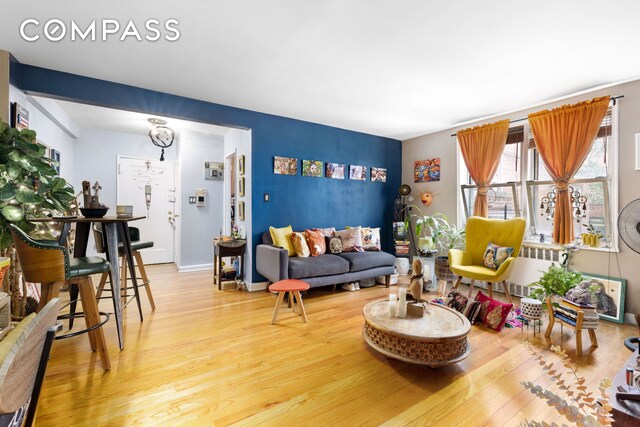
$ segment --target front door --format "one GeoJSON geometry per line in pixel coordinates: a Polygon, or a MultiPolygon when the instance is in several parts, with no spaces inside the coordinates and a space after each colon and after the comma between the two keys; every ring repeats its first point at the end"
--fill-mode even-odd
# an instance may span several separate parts
{"type": "Polygon", "coordinates": [[[154,248],[144,249],[143,254],[145,264],[169,263],[174,262],[175,216],[175,181],[174,166],[172,162],[121,157],[118,164],[117,195],[117,205],[132,205],[134,217],[145,215],[147,219],[131,222],[130,226],[139,228],[141,241],[154,241],[154,248]]]}

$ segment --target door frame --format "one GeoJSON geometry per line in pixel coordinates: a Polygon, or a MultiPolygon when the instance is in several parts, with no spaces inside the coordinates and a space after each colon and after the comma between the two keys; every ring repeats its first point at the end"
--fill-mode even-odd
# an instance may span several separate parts
{"type": "MultiPolygon", "coordinates": [[[[181,202],[179,162],[175,160],[164,160],[164,162],[173,163],[175,192],[174,215],[177,215],[175,222],[175,226],[173,246],[173,262],[176,266],[180,265],[181,229],[181,216],[180,214],[181,202]]],[[[127,155],[117,155],[116,178],[116,203],[117,201],[117,187],[120,174],[119,171],[122,158],[123,159],[150,161],[155,161],[155,160],[147,157],[127,155]]]]}

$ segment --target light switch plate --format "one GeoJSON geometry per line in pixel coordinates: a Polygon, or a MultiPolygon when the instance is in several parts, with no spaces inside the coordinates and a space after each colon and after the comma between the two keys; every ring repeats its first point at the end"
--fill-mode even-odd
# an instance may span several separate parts
{"type": "Polygon", "coordinates": [[[194,196],[189,196],[189,204],[196,204],[196,197],[194,196]]]}

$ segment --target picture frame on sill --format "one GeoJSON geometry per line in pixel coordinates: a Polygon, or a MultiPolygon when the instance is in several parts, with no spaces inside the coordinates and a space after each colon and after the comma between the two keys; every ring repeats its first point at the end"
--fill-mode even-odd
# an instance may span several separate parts
{"type": "Polygon", "coordinates": [[[589,273],[583,273],[583,280],[588,280],[592,286],[598,287],[599,291],[596,295],[596,310],[600,319],[609,321],[621,324],[624,323],[626,284],[626,279],[597,275],[589,273]]]}
{"type": "Polygon", "coordinates": [[[239,220],[244,221],[245,219],[245,205],[244,201],[239,201],[238,204],[238,216],[239,220]]]}
{"type": "Polygon", "coordinates": [[[243,197],[244,195],[245,197],[245,178],[246,177],[242,176],[239,181],[239,196],[243,197]]]}
{"type": "Polygon", "coordinates": [[[245,155],[240,155],[239,158],[238,162],[239,162],[238,168],[239,172],[239,176],[240,174],[241,176],[245,174],[245,155]]]}

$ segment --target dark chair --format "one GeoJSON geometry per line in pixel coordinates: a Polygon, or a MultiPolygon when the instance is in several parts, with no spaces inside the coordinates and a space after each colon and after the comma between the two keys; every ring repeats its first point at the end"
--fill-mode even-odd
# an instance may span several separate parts
{"type": "Polygon", "coordinates": [[[14,330],[10,331],[0,344],[0,426],[21,426],[24,419],[27,427],[33,426],[41,388],[44,378],[46,367],[55,333],[59,326],[56,321],[60,306],[59,299],[55,298],[46,304],[38,314],[28,316],[18,324],[14,330]]]}
{"type": "MultiPolygon", "coordinates": [[[[138,288],[144,287],[152,309],[155,310],[155,305],[144,263],[142,259],[141,250],[154,247],[153,241],[140,241],[140,232],[138,228],[134,227],[128,227],[130,236],[133,255],[135,259],[135,265],[140,273],[140,277],[136,277],[138,281],[137,287],[132,286],[128,286],[128,273],[126,257],[124,253],[123,243],[118,235],[118,253],[120,257],[121,278],[122,288],[121,286],[122,297],[126,299],[128,290],[133,290],[135,299],[139,297],[138,288]]],[[[94,239],[96,243],[96,248],[99,253],[104,253],[105,251],[102,229],[99,224],[95,224],[93,229],[94,233],[94,239]]],[[[111,290],[105,287],[108,275],[104,274],[99,282],[97,293],[97,298],[101,298],[102,292],[111,290]]]]}
{"type": "MultiPolygon", "coordinates": [[[[70,258],[67,248],[60,245],[54,241],[34,240],[18,227],[11,223],[11,231],[25,282],[41,283],[41,298],[37,311],[41,310],[50,300],[57,297],[62,286],[68,284],[73,284],[78,286],[84,312],[72,316],[84,317],[87,328],[83,330],[56,337],[56,339],[69,338],[84,333],[88,333],[91,350],[98,351],[104,369],[110,369],[110,362],[107,350],[104,333],[102,326],[110,319],[108,313],[99,313],[91,275],[107,273],[111,267],[107,261],[99,257],[70,258]],[[105,320],[101,321],[101,315],[105,316],[105,320]]],[[[61,316],[68,319],[70,316],[61,316]]]]}

